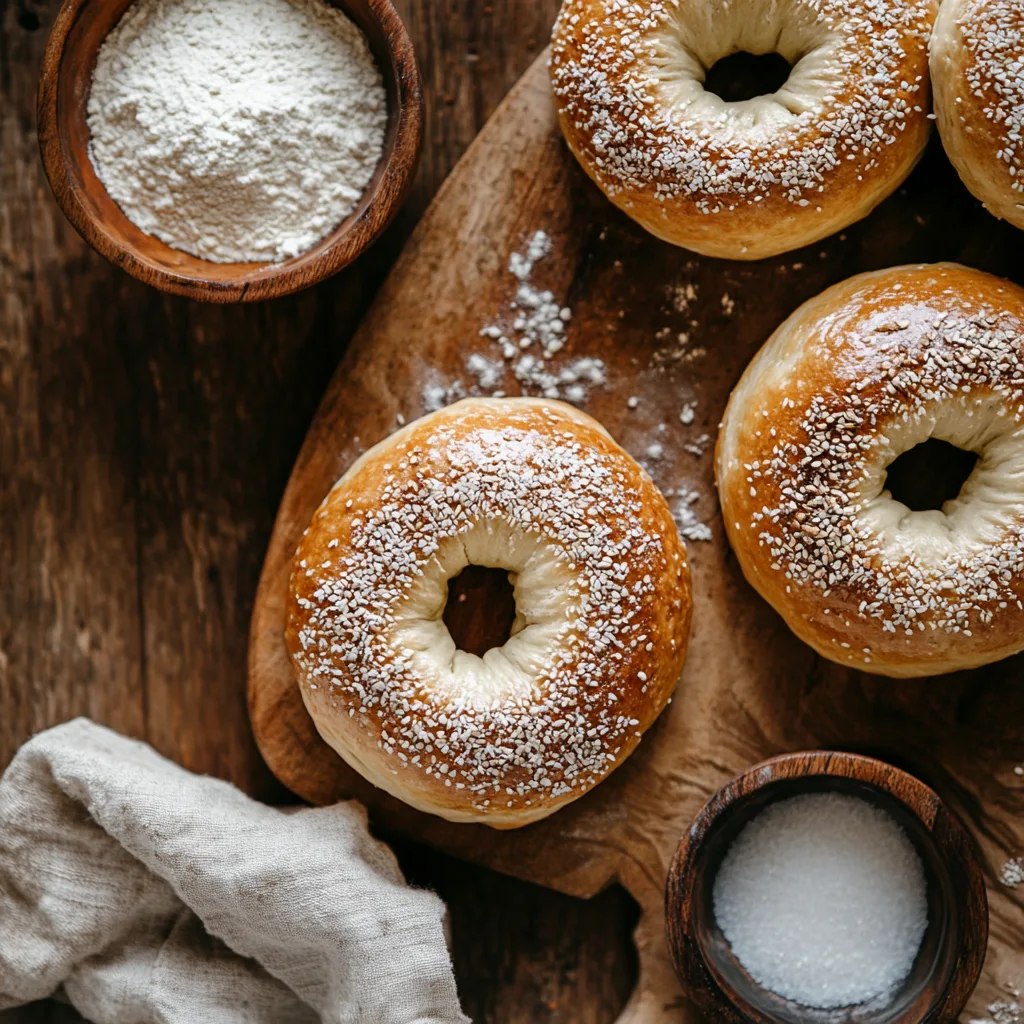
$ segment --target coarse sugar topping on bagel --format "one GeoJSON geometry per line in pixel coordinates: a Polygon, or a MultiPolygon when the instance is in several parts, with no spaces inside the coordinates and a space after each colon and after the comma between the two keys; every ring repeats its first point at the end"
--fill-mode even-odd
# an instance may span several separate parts
{"type": "Polygon", "coordinates": [[[706,213],[776,197],[801,206],[817,204],[819,192],[849,163],[859,179],[870,174],[888,148],[898,144],[909,121],[925,117],[927,102],[927,43],[936,7],[934,0],[738,0],[725,4],[704,0],[565,0],[555,29],[551,62],[556,101],[565,120],[576,126],[573,145],[586,147],[595,177],[607,193],[654,190],[661,199],[688,198],[706,213]],[[754,53],[778,51],[794,65],[789,81],[776,94],[730,105],[703,91],[704,72],[719,59],[743,48],[754,53]]]}

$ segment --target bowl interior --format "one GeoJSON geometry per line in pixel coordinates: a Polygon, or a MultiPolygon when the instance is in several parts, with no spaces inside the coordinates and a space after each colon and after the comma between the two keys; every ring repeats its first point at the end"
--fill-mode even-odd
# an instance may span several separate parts
{"type": "Polygon", "coordinates": [[[358,26],[366,37],[385,84],[388,107],[388,119],[382,158],[368,187],[348,217],[310,250],[282,262],[214,263],[177,250],[137,228],[110,197],[96,173],[89,155],[89,131],[87,123],[87,104],[99,48],[109,32],[113,29],[133,0],[88,0],[81,4],[65,41],[57,81],[56,123],[61,152],[74,199],[107,243],[107,256],[120,263],[116,250],[126,250],[137,262],[163,275],[233,286],[257,283],[297,271],[307,270],[308,284],[318,276],[321,269],[328,273],[354,258],[373,238],[368,234],[352,241],[352,251],[339,261],[336,253],[328,269],[317,266],[326,252],[343,240],[364,217],[376,197],[399,138],[399,110],[398,69],[383,25],[373,10],[373,0],[329,0],[358,26]]]}
{"type": "Polygon", "coordinates": [[[957,959],[961,928],[955,884],[945,859],[925,825],[904,803],[879,787],[853,778],[837,776],[811,776],[778,780],[736,799],[713,821],[694,855],[697,859],[693,895],[693,928],[696,942],[707,967],[724,993],[728,993],[739,1009],[754,1019],[799,1024],[842,1021],[851,1024],[889,1024],[902,1020],[928,1021],[928,1010],[950,982],[957,959]],[[714,879],[730,845],[745,825],[769,803],[795,795],[818,792],[838,792],[859,797],[889,813],[904,830],[920,857],[927,881],[928,925],[911,972],[898,990],[866,1004],[835,1010],[815,1010],[790,1001],[761,987],[738,962],[715,919],[712,898],[714,879]]]}

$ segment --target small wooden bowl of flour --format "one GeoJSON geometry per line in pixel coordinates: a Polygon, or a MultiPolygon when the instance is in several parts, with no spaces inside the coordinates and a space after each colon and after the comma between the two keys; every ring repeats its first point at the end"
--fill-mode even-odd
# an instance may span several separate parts
{"type": "Polygon", "coordinates": [[[939,1024],[956,1021],[977,982],[987,947],[988,917],[984,880],[973,842],[959,821],[924,783],[888,763],[848,753],[813,751],[780,756],[756,765],[726,785],[706,804],[682,841],[670,870],[666,890],[667,933],[673,961],[687,995],[717,1024],[939,1024]]]}
{"type": "Polygon", "coordinates": [[[185,47],[176,47],[181,24],[154,24],[156,6],[147,0],[64,0],[47,44],[37,101],[41,158],[59,206],[77,230],[101,254],[134,276],[165,291],[209,302],[257,301],[293,293],[331,276],[369,248],[397,212],[412,182],[422,135],[423,91],[410,39],[390,0],[332,0],[313,11],[312,0],[256,0],[248,9],[258,16],[227,21],[230,5],[183,3],[169,8],[179,20],[199,10],[199,20],[191,24],[203,46],[219,46],[229,68],[227,88],[218,80],[213,89],[200,71],[175,75],[190,56],[185,47]],[[366,66],[374,64],[384,96],[342,95],[345,118],[332,116],[337,108],[337,55],[315,29],[331,18],[361,46],[366,66]],[[281,21],[296,11],[306,17],[270,61],[260,49],[282,39],[281,21]],[[274,88],[291,90],[282,111],[280,94],[265,102],[260,90],[274,88]],[[148,57],[156,50],[166,64],[154,68],[148,57]],[[146,32],[154,36],[152,51],[145,51],[146,32]],[[325,161],[343,151],[340,163],[325,161]]]}

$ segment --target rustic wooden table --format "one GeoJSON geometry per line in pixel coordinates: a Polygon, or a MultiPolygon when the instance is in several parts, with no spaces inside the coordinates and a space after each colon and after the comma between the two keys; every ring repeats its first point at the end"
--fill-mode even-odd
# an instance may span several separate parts
{"type": "MultiPolygon", "coordinates": [[[[430,198],[495,106],[544,45],[559,0],[396,0],[419,53],[427,100],[425,143],[417,183],[401,217],[372,252],[333,280],[293,298],[245,307],[212,307],[163,296],[115,269],[89,249],[62,218],[43,176],[35,138],[34,100],[39,63],[59,0],[0,0],[0,770],[30,734],[77,715],[86,715],[151,744],[190,769],[224,777],[265,801],[290,799],[260,761],[245,710],[245,654],[251,603],[277,503],[313,411],[365,307],[430,198]]],[[[478,1022],[611,1022],[624,1004],[636,974],[629,939],[636,908],[620,888],[585,903],[505,878],[403,841],[396,846],[411,880],[437,889],[451,906],[456,970],[465,1009],[478,1022]]],[[[44,1004],[0,1015],[4,1023],[76,1020],[65,1007],[44,1004]]]]}

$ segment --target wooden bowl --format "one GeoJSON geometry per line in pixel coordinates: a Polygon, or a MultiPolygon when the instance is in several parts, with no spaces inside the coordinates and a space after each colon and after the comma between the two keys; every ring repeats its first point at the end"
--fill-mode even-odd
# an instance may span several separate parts
{"type": "Polygon", "coordinates": [[[850,1024],[912,1024],[955,1021],[977,982],[984,959],[988,934],[988,908],[983,876],[972,841],[960,823],[925,784],[889,764],[853,754],[815,751],[780,756],[758,764],[726,785],[705,806],[678,847],[667,881],[666,908],[668,940],[676,970],[689,997],[717,1024],[843,1022],[850,1024]],[[746,823],[770,802],[803,793],[824,791],[854,794],[889,812],[900,824],[921,857],[927,879],[928,924],[917,959],[906,981],[888,1002],[828,1011],[808,1009],[762,988],[738,963],[714,918],[712,892],[714,878],[728,848],[746,823]]]}
{"type": "Polygon", "coordinates": [[[382,160],[364,194],[348,217],[310,250],[280,263],[214,263],[177,250],[137,228],[113,201],[98,178],[88,154],[89,135],[86,108],[99,47],[132,0],[64,0],[45,50],[37,102],[38,133],[43,164],[58,204],[75,228],[96,250],[135,277],[162,290],[195,299],[218,302],[255,301],[288,294],[321,281],[350,263],[379,236],[402,204],[412,181],[422,136],[423,118],[422,88],[411,41],[390,0],[331,0],[364,32],[386,85],[389,113],[382,160]]]}

